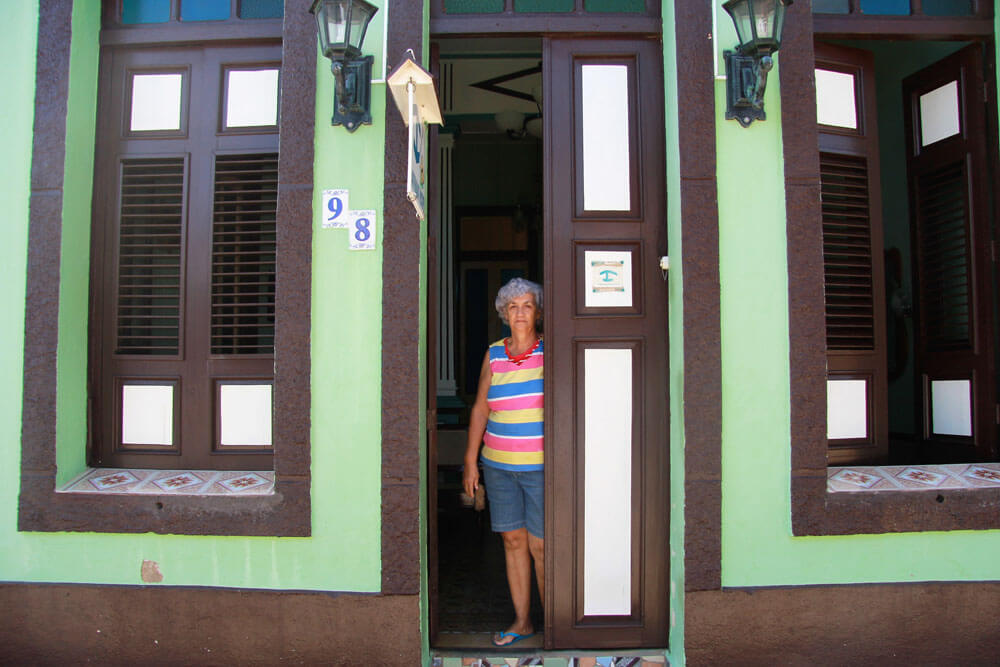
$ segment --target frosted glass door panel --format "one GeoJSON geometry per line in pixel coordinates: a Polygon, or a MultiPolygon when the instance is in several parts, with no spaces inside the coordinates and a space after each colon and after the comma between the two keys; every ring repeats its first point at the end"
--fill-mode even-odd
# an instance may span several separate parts
{"type": "Polygon", "coordinates": [[[584,209],[590,211],[627,211],[631,209],[630,194],[628,79],[628,68],[623,65],[583,65],[582,70],[582,117],[584,209]]]}
{"type": "Polygon", "coordinates": [[[226,128],[243,127],[270,126],[277,124],[278,104],[278,81],[279,69],[247,70],[231,70],[227,72],[226,121],[226,128]]]}
{"type": "Polygon", "coordinates": [[[272,388],[270,384],[253,385],[243,384],[221,384],[220,389],[220,446],[263,446],[270,447],[272,443],[272,388]]]}
{"type": "Polygon", "coordinates": [[[181,123],[182,74],[137,74],[132,77],[131,119],[130,130],[134,132],[143,131],[159,131],[180,130],[181,123]]]}
{"type": "Polygon", "coordinates": [[[867,438],[868,434],[867,417],[868,413],[867,398],[867,380],[828,380],[827,398],[828,402],[828,439],[860,439],[867,438]]]}
{"type": "Polygon", "coordinates": [[[971,382],[967,380],[951,380],[947,381],[931,381],[932,422],[932,432],[936,435],[972,436],[971,382]]]}
{"type": "Polygon", "coordinates": [[[853,129],[857,129],[857,111],[855,85],[855,78],[852,74],[829,70],[815,69],[817,109],[817,123],[824,125],[853,129]]]}
{"type": "Polygon", "coordinates": [[[123,385],[122,390],[122,445],[140,445],[173,446],[173,412],[174,406],[173,385],[123,385]]]}
{"type": "Polygon", "coordinates": [[[631,476],[633,415],[632,376],[632,349],[585,349],[584,360],[585,419],[584,588],[584,615],[631,615],[631,530],[632,480],[631,476]]]}
{"type": "Polygon", "coordinates": [[[921,145],[926,146],[959,133],[960,129],[960,117],[957,81],[952,81],[947,84],[920,96],[920,111],[921,145]]]}

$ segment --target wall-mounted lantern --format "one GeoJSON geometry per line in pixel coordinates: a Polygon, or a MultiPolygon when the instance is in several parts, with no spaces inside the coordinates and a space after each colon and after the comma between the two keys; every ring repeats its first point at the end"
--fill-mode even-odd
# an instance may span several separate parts
{"type": "Polygon", "coordinates": [[[779,51],[786,8],[792,4],[792,0],[729,0],[722,5],[730,15],[735,25],[739,41],[736,51],[724,51],[727,79],[727,102],[726,119],[736,119],[743,127],[747,127],[755,120],[764,120],[763,98],[766,86],[767,75],[773,65],[771,54],[779,51]]]}
{"type": "Polygon", "coordinates": [[[370,102],[373,56],[362,56],[361,51],[368,25],[378,8],[364,0],[314,0],[310,10],[316,17],[322,54],[331,60],[331,68],[335,81],[334,111],[331,125],[343,124],[352,133],[361,124],[371,124],[370,102]]]}

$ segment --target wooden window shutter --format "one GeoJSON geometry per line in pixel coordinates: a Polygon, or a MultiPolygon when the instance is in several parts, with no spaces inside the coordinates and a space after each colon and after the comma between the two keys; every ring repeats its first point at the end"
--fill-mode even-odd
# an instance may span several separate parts
{"type": "Polygon", "coordinates": [[[836,154],[820,151],[820,155],[827,345],[829,350],[873,350],[875,346],[872,239],[868,166],[866,157],[836,154]]]}
{"type": "Polygon", "coordinates": [[[968,183],[965,160],[959,160],[920,175],[915,179],[918,232],[918,242],[920,282],[922,288],[919,293],[922,330],[927,351],[964,350],[972,347],[972,308],[971,239],[969,226],[968,183]]]}
{"type": "Polygon", "coordinates": [[[278,157],[276,153],[218,156],[216,160],[212,234],[212,263],[211,350],[213,354],[272,354],[274,341],[275,267],[275,220],[277,200],[277,179],[278,157]]]}
{"type": "Polygon", "coordinates": [[[119,235],[118,241],[117,334],[116,353],[131,355],[178,355],[180,350],[182,295],[185,158],[172,158],[126,159],[121,164],[119,235]]]}
{"type": "Polygon", "coordinates": [[[865,50],[816,43],[816,67],[841,77],[847,73],[853,82],[855,121],[834,125],[819,124],[818,143],[821,188],[827,359],[828,381],[849,381],[864,388],[863,406],[831,406],[828,416],[829,432],[828,464],[884,463],[888,453],[888,376],[886,355],[885,288],[881,191],[873,57],[865,50]],[[863,430],[837,428],[840,423],[858,424],[856,419],[841,422],[845,415],[835,412],[839,409],[849,410],[846,414],[856,418],[855,410],[864,409],[863,430]]]}

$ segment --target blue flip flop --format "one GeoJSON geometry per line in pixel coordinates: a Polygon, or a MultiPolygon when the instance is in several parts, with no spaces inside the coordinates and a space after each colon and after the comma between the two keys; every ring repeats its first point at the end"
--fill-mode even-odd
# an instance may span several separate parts
{"type": "Polygon", "coordinates": [[[513,632],[505,632],[495,633],[492,642],[496,647],[501,648],[507,647],[512,645],[523,639],[533,636],[535,633],[525,634],[521,634],[513,632]],[[498,640],[502,640],[507,637],[512,637],[511,641],[503,643],[498,643],[498,640]]]}

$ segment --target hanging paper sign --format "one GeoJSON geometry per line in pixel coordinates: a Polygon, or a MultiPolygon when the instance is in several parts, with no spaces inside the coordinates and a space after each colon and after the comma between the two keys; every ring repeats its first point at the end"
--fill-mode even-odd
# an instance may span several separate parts
{"type": "Polygon", "coordinates": [[[359,210],[349,212],[350,223],[348,227],[350,231],[349,238],[349,250],[375,250],[377,225],[376,222],[376,211],[372,210],[359,210]]]}
{"type": "Polygon", "coordinates": [[[349,207],[349,191],[345,189],[333,189],[329,190],[324,190],[322,194],[322,209],[323,213],[322,228],[347,228],[349,223],[348,219],[349,207]]]}
{"type": "Polygon", "coordinates": [[[585,307],[632,307],[632,282],[631,251],[585,251],[586,271],[585,275],[586,285],[585,307]]]}
{"type": "Polygon", "coordinates": [[[426,214],[426,180],[425,176],[426,166],[426,125],[421,121],[419,108],[416,104],[411,102],[411,115],[408,127],[408,135],[409,141],[408,158],[407,197],[413,203],[418,219],[423,220],[426,214]]]}

